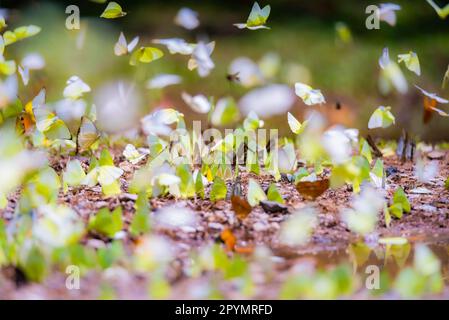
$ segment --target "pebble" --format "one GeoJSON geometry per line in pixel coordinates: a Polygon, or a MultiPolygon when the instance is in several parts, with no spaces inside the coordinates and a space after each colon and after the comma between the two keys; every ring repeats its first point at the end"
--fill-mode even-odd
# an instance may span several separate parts
{"type": "Polygon", "coordinates": [[[188,226],[181,226],[180,228],[183,232],[190,233],[196,232],[196,229],[194,227],[188,226]]]}
{"type": "Polygon", "coordinates": [[[431,160],[439,160],[444,158],[445,154],[444,152],[436,150],[433,150],[427,154],[427,157],[431,160]]]}
{"type": "Polygon", "coordinates": [[[421,210],[425,211],[425,215],[431,215],[429,214],[433,213],[437,211],[437,208],[434,206],[425,204],[423,205],[418,206],[415,208],[421,210]]]}
{"type": "Polygon", "coordinates": [[[253,227],[254,231],[259,232],[265,231],[269,229],[269,226],[261,222],[257,222],[255,223],[254,223],[253,227]]]}
{"type": "Polygon", "coordinates": [[[390,166],[386,168],[386,174],[387,178],[388,176],[396,174],[398,171],[398,169],[396,167],[390,166]]]}
{"type": "Polygon", "coordinates": [[[433,193],[428,189],[423,187],[417,187],[417,188],[410,190],[409,193],[416,194],[429,194],[433,193]]]}
{"type": "Polygon", "coordinates": [[[98,208],[106,207],[110,204],[106,201],[99,201],[95,203],[95,207],[98,208]]]}
{"type": "Polygon", "coordinates": [[[210,222],[208,225],[209,228],[219,230],[223,230],[224,228],[224,226],[222,224],[213,222],[210,222]]]}
{"type": "Polygon", "coordinates": [[[130,200],[135,201],[137,200],[137,196],[136,194],[124,193],[119,196],[121,200],[130,200]]]}
{"type": "Polygon", "coordinates": [[[287,212],[288,208],[284,205],[274,201],[270,201],[266,200],[267,201],[261,201],[260,203],[265,212],[270,213],[283,212],[287,212]]]}
{"type": "Polygon", "coordinates": [[[89,239],[87,242],[87,246],[98,249],[99,248],[104,248],[106,246],[104,242],[102,240],[96,239],[89,239]]]}
{"type": "Polygon", "coordinates": [[[116,240],[125,239],[127,235],[127,233],[126,232],[122,230],[123,231],[120,231],[116,233],[115,232],[114,239],[116,240]]]}

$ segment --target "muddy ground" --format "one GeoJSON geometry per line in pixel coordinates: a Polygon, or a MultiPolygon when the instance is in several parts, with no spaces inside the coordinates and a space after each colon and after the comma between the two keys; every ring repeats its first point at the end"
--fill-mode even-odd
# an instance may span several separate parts
{"type": "MultiPolygon", "coordinates": [[[[152,232],[168,236],[176,246],[177,258],[171,267],[169,277],[172,289],[170,297],[180,299],[202,297],[199,293],[201,285],[211,280],[207,274],[195,279],[187,278],[182,270],[187,258],[188,251],[211,241],[219,241],[221,231],[225,228],[229,228],[234,232],[240,246],[267,245],[273,252],[276,272],[269,282],[264,281],[256,282],[257,288],[255,298],[267,299],[277,299],[280,285],[297,263],[306,260],[313,264],[327,266],[342,262],[348,262],[347,245],[361,240],[358,236],[348,230],[340,218],[339,212],[350,204],[352,193],[347,186],[334,190],[329,189],[314,202],[319,211],[319,224],[315,230],[309,245],[297,248],[289,248],[280,244],[277,237],[281,222],[285,220],[294,209],[310,204],[302,198],[293,184],[282,178],[276,185],[284,198],[289,212],[281,213],[266,213],[261,206],[256,206],[243,222],[236,218],[229,201],[219,201],[215,203],[202,199],[180,200],[169,198],[158,198],[149,200],[153,211],[165,205],[177,202],[183,202],[200,216],[200,223],[195,230],[176,230],[176,232],[159,228],[152,232]]],[[[387,180],[389,199],[397,187],[402,185],[411,203],[412,211],[399,219],[393,219],[391,226],[387,228],[381,215],[376,232],[369,236],[375,241],[377,237],[388,236],[405,236],[412,242],[430,242],[437,245],[441,244],[442,252],[437,254],[444,260],[448,261],[449,227],[449,191],[444,188],[444,181],[449,175],[449,152],[429,156],[439,163],[440,173],[431,183],[423,184],[418,182],[414,176],[412,162],[401,163],[395,156],[384,158],[385,168],[390,168],[387,180]],[[431,194],[417,194],[412,191],[419,187],[424,187],[430,190],[431,194]]],[[[83,280],[81,289],[69,291],[65,286],[65,274],[56,270],[42,284],[17,282],[17,275],[6,268],[0,274],[0,298],[5,299],[29,298],[34,299],[49,298],[62,299],[94,299],[104,296],[104,282],[113,288],[115,298],[148,299],[147,274],[129,274],[124,268],[114,267],[101,274],[92,270],[83,280]]],[[[60,201],[69,205],[87,222],[89,217],[103,207],[107,206],[112,210],[120,204],[123,208],[126,229],[134,214],[135,195],[127,193],[127,186],[133,172],[144,164],[132,165],[118,153],[115,158],[116,165],[124,169],[125,174],[121,179],[123,193],[115,197],[103,197],[100,187],[70,189],[67,194],[60,193],[60,201]]],[[[274,180],[268,175],[259,176],[242,172],[241,177],[245,195],[248,178],[256,179],[264,189],[274,180]]],[[[17,194],[10,197],[7,208],[0,211],[0,216],[6,221],[12,220],[17,194]]],[[[101,247],[108,240],[88,233],[82,243],[88,246],[101,247]]],[[[224,298],[243,298],[231,283],[223,283],[222,293],[224,298]]],[[[52,159],[51,165],[60,174],[68,159],[63,157],[52,159]]],[[[128,250],[132,250],[134,244],[127,233],[124,242],[128,250]]],[[[445,291],[440,297],[449,297],[449,282],[445,291]]],[[[353,298],[368,298],[365,293],[356,294],[353,298]]],[[[87,166],[88,158],[79,158],[87,166]]],[[[252,268],[258,273],[257,262],[252,268]]],[[[227,181],[229,188],[233,181],[227,181]]],[[[448,270],[444,264],[443,270],[448,270]]]]}

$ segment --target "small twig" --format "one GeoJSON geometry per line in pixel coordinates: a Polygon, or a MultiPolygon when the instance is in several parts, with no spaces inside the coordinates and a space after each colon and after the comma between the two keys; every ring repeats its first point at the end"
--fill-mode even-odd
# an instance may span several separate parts
{"type": "Polygon", "coordinates": [[[382,152],[379,150],[373,138],[369,135],[368,135],[366,139],[366,140],[372,149],[374,153],[375,157],[382,158],[383,156],[382,152]]]}

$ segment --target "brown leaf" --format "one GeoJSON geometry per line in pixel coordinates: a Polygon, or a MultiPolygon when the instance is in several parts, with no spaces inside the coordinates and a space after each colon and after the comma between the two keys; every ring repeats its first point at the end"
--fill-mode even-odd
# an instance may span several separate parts
{"type": "Polygon", "coordinates": [[[235,246],[234,248],[234,252],[241,254],[252,254],[254,251],[254,247],[252,246],[235,246]]]}
{"type": "Polygon", "coordinates": [[[221,240],[225,243],[226,249],[229,251],[234,251],[234,250],[236,243],[236,238],[232,232],[229,228],[227,228],[223,230],[220,235],[221,240]]]}
{"type": "Polygon", "coordinates": [[[427,97],[424,97],[424,107],[423,120],[424,124],[427,124],[431,119],[434,109],[437,105],[437,101],[435,99],[431,99],[427,97]]]}
{"type": "Polygon", "coordinates": [[[232,208],[238,218],[241,220],[245,219],[252,210],[252,208],[248,201],[242,197],[237,195],[233,195],[232,194],[231,199],[232,208]]]}
{"type": "Polygon", "coordinates": [[[296,184],[296,188],[299,193],[307,200],[314,200],[325,192],[329,187],[329,179],[321,179],[323,180],[309,181],[301,181],[296,184]]]}

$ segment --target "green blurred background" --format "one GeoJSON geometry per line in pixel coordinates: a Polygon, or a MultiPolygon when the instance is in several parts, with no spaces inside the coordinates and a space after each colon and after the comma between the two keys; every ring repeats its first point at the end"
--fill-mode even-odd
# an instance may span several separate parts
{"type": "MultiPolygon", "coordinates": [[[[308,70],[307,83],[322,90],[329,103],[320,110],[331,118],[330,122],[352,118],[352,124],[366,134],[367,121],[372,111],[380,105],[391,105],[398,124],[392,129],[375,131],[376,136],[398,137],[402,127],[424,139],[436,141],[449,139],[448,120],[435,114],[430,124],[425,127],[422,123],[422,98],[412,84],[418,85],[445,98],[449,98],[449,85],[442,91],[441,82],[449,63],[449,19],[441,20],[426,1],[394,1],[403,8],[397,14],[397,25],[392,27],[382,21],[380,30],[367,30],[365,9],[372,1],[351,0],[339,1],[322,0],[308,1],[292,0],[260,1],[261,7],[269,3],[273,9],[267,23],[271,30],[239,30],[231,24],[245,21],[254,1],[118,1],[128,14],[120,19],[107,20],[99,18],[106,5],[87,1],[1,1],[0,7],[12,9],[9,21],[10,27],[31,24],[42,26],[42,32],[37,36],[11,46],[7,55],[22,57],[29,52],[40,52],[48,62],[45,70],[32,73],[31,85],[20,92],[23,97],[30,97],[43,86],[47,87],[49,100],[61,99],[66,80],[72,75],[78,75],[94,89],[109,80],[125,78],[136,81],[144,97],[143,113],[147,113],[162,101],[166,101],[186,114],[187,120],[201,118],[191,113],[179,97],[182,91],[219,97],[231,95],[237,99],[250,90],[237,84],[231,84],[225,79],[230,61],[240,56],[246,56],[257,62],[269,51],[279,54],[282,64],[281,70],[271,82],[293,84],[285,78],[292,66],[299,65],[308,70]],[[114,56],[113,47],[121,30],[128,40],[138,34],[141,38],[140,45],[151,45],[151,39],[179,37],[192,42],[204,37],[217,42],[212,57],[217,66],[208,78],[200,78],[196,72],[187,71],[187,56],[171,55],[162,47],[166,56],[148,65],[130,66],[127,57],[114,56]],[[391,57],[414,50],[420,58],[422,73],[420,78],[402,66],[401,68],[409,83],[409,92],[404,95],[393,92],[384,97],[378,90],[378,59],[384,46],[389,46],[391,57]],[[75,48],[79,31],[70,31],[65,28],[65,7],[71,4],[80,5],[82,29],[87,27],[85,44],[82,50],[75,48]],[[168,87],[161,92],[145,89],[144,82],[158,73],[178,73],[184,78],[182,85],[168,87]],[[186,6],[198,12],[201,24],[198,29],[188,31],[174,24],[173,19],[179,9],[186,6]],[[352,43],[344,44],[336,37],[335,24],[343,21],[352,31],[352,43]],[[336,100],[343,104],[342,110],[335,110],[336,100]]],[[[267,126],[280,128],[283,134],[290,134],[286,122],[286,114],[267,120],[267,126]]],[[[291,111],[300,118],[305,107],[299,99],[291,111]]],[[[449,112],[447,105],[439,107],[449,112]]],[[[442,6],[444,1],[436,1],[442,6]]]]}

